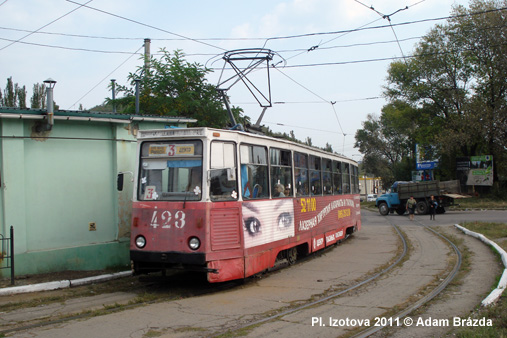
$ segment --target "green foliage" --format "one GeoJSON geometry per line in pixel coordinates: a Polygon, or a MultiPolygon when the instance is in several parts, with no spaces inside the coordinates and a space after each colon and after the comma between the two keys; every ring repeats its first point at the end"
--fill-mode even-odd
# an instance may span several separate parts
{"type": "MultiPolygon", "coordinates": [[[[124,113],[135,113],[135,80],[140,78],[140,114],[175,116],[194,118],[198,120],[197,125],[222,128],[228,125],[229,119],[221,97],[217,91],[215,86],[208,83],[205,77],[211,70],[198,64],[185,61],[182,51],[176,51],[172,54],[162,49],[162,56],[158,59],[151,57],[149,68],[139,67],[135,73],[130,73],[128,77],[131,86],[118,86],[117,91],[124,94],[123,98],[116,100],[117,105],[121,107],[124,113]]],[[[237,121],[241,119],[241,109],[234,106],[232,110],[237,121]]]]}
{"type": "Polygon", "coordinates": [[[44,85],[42,84],[37,83],[33,85],[32,96],[30,100],[31,106],[31,108],[35,108],[44,109],[46,105],[46,90],[44,85]]]}
{"type": "Polygon", "coordinates": [[[452,18],[442,25],[437,25],[419,42],[412,58],[391,63],[388,70],[387,84],[384,93],[389,102],[383,109],[380,117],[374,120],[370,118],[356,134],[356,144],[365,157],[374,156],[377,163],[382,159],[397,180],[405,176],[415,165],[412,152],[416,143],[436,146],[441,166],[440,179],[455,178],[455,157],[490,154],[494,156],[495,180],[507,176],[507,83],[507,38],[506,30],[507,20],[505,12],[498,9],[507,7],[507,0],[471,0],[469,9],[459,5],[453,9],[452,18]],[[413,165],[399,164],[410,160],[413,165]]]}
{"type": "MultiPolygon", "coordinates": [[[[26,98],[27,92],[25,86],[19,86],[18,83],[14,83],[11,77],[7,78],[7,83],[4,92],[3,96],[0,90],[0,106],[15,108],[27,108],[26,102],[26,98]]],[[[30,100],[31,104],[31,108],[45,108],[45,89],[44,85],[35,84],[33,91],[33,95],[30,100]],[[37,105],[34,105],[34,101],[38,103],[37,105]]]]}

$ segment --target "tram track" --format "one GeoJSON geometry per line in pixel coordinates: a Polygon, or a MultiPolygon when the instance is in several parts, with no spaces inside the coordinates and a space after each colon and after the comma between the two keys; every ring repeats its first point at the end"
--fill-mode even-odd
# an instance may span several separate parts
{"type": "MultiPolygon", "coordinates": [[[[331,294],[314,301],[309,302],[290,309],[284,310],[275,314],[232,328],[224,332],[218,332],[208,336],[210,338],[214,338],[229,334],[268,323],[289,315],[298,313],[310,308],[324,304],[335,298],[337,298],[366,285],[382,276],[384,276],[406,259],[408,252],[408,240],[397,225],[388,216],[384,219],[394,228],[400,239],[403,245],[403,249],[401,253],[392,264],[371,276],[343,290],[331,294]]],[[[451,283],[458,273],[461,266],[462,257],[460,251],[452,241],[442,234],[417,220],[415,223],[440,238],[452,248],[457,258],[455,263],[452,269],[438,285],[418,300],[393,315],[386,316],[387,323],[397,318],[402,319],[429,302],[438,295],[451,283]]],[[[379,326],[369,327],[359,332],[352,336],[354,338],[361,338],[370,336],[384,329],[388,325],[381,325],[379,326]]]]}
{"type": "MultiPolygon", "coordinates": [[[[388,276],[397,267],[402,267],[404,262],[411,257],[410,249],[409,236],[394,223],[398,218],[385,217],[382,221],[390,224],[385,224],[386,229],[393,228],[392,232],[397,234],[398,240],[398,252],[393,255],[388,266],[377,272],[341,290],[325,292],[321,294],[319,299],[305,302],[305,303],[294,307],[289,305],[273,314],[259,318],[260,312],[245,323],[230,326],[225,322],[221,329],[216,327],[203,336],[214,337],[231,334],[259,326],[265,326],[268,322],[287,321],[284,317],[298,313],[304,313],[306,309],[316,308],[331,303],[336,299],[340,299],[362,291],[358,289],[379,283],[383,280],[382,276],[388,276]]],[[[114,315],[115,313],[140,307],[165,303],[170,304],[175,299],[165,298],[158,299],[117,307],[101,309],[99,314],[82,313],[60,318],[48,318],[42,322],[36,323],[25,323],[20,326],[1,332],[5,334],[28,330],[54,325],[58,325],[75,320],[90,319],[95,316],[114,315]]],[[[440,284],[423,297],[390,317],[404,317],[428,302],[441,292],[452,280],[455,276],[461,263],[459,258],[453,269],[440,284]]],[[[188,297],[177,298],[181,301],[199,296],[205,296],[209,294],[227,292],[234,289],[239,283],[226,283],[220,286],[214,285],[208,290],[194,288],[188,289],[188,297]]],[[[450,243],[448,239],[433,229],[419,222],[414,223],[418,226],[450,243]]],[[[367,330],[357,333],[355,337],[365,337],[374,334],[384,327],[367,330]]],[[[252,278],[243,285],[248,288],[256,288],[256,279],[252,278]]],[[[145,283],[153,288],[161,287],[157,280],[149,280],[145,283]]],[[[460,252],[454,245],[450,244],[458,256],[460,252]]],[[[313,255],[308,258],[316,259],[313,255]]],[[[234,321],[228,321],[230,325],[234,321]]]]}
{"type": "MultiPolygon", "coordinates": [[[[214,293],[225,291],[238,286],[243,281],[237,281],[225,282],[219,285],[206,283],[202,283],[194,285],[195,281],[190,281],[184,277],[144,275],[130,278],[138,278],[141,283],[129,291],[139,295],[140,299],[145,296],[148,291],[153,295],[146,297],[150,300],[132,300],[125,304],[104,304],[102,308],[84,308],[80,311],[75,313],[68,313],[64,315],[52,315],[38,319],[25,321],[14,324],[7,328],[0,329],[0,336],[28,330],[56,325],[76,320],[82,320],[91,318],[97,316],[107,315],[140,307],[173,300],[202,296],[214,293]],[[164,289],[176,286],[176,290],[181,290],[183,284],[187,286],[182,293],[172,292],[167,295],[164,289]]],[[[39,301],[44,303],[44,297],[39,301]]],[[[87,297],[78,297],[84,299],[87,297]]],[[[6,312],[0,312],[0,315],[6,312]]],[[[70,288],[68,291],[73,292],[70,288]]]]}
{"type": "MultiPolygon", "coordinates": [[[[386,320],[389,322],[398,321],[395,319],[402,319],[429,302],[443,291],[454,279],[459,272],[462,261],[462,256],[461,252],[455,244],[447,237],[428,226],[421,223],[419,220],[414,221],[429,231],[433,233],[449,244],[453,249],[457,257],[457,259],[453,268],[443,281],[435,288],[427,294],[417,301],[405,309],[391,316],[386,320]]],[[[371,327],[353,336],[353,338],[363,338],[368,337],[384,329],[388,325],[379,325],[381,326],[371,327]]]]}
{"type": "Polygon", "coordinates": [[[398,235],[403,245],[403,249],[401,253],[394,262],[385,268],[371,276],[343,290],[336,292],[314,301],[286,310],[280,312],[270,316],[230,329],[225,332],[215,333],[207,337],[210,338],[214,338],[250,327],[260,325],[280,318],[287,315],[296,313],[304,310],[324,303],[341,296],[349,292],[359,288],[373,281],[386,274],[401,263],[404,260],[408,253],[408,242],[406,237],[402,233],[397,225],[387,219],[398,235]]]}
{"type": "MultiPolygon", "coordinates": [[[[108,315],[123,311],[164,302],[169,302],[176,299],[180,300],[195,297],[208,295],[214,293],[227,291],[233,289],[239,285],[247,285],[255,281],[257,277],[255,276],[245,281],[234,281],[221,283],[220,285],[214,284],[206,284],[207,286],[198,290],[195,288],[190,288],[182,294],[179,294],[177,298],[165,295],[163,289],[158,298],[145,301],[136,301],[122,305],[115,304],[94,310],[86,309],[78,313],[52,316],[30,321],[16,323],[10,327],[0,330],[0,334],[9,335],[18,332],[57,325],[76,320],[83,320],[98,316],[108,315]]],[[[404,237],[397,227],[393,225],[403,245],[403,251],[392,264],[364,280],[344,290],[330,294],[321,299],[312,302],[306,305],[306,307],[314,306],[358,288],[381,276],[399,264],[407,254],[408,246],[404,237]]],[[[167,282],[173,277],[149,276],[141,276],[140,278],[145,283],[141,286],[136,287],[137,293],[142,293],[146,289],[154,290],[167,288],[167,282]]],[[[277,315],[260,320],[259,323],[266,322],[280,316],[281,316],[304,309],[299,307],[278,313],[277,315]]],[[[279,267],[275,267],[267,272],[267,276],[283,269],[279,267]]],[[[311,255],[304,258],[298,263],[302,263],[308,259],[315,259],[319,257],[315,255],[311,255]]],[[[171,287],[177,286],[178,282],[172,280],[171,287]]],[[[257,325],[257,321],[244,326],[257,325]]],[[[329,249],[324,249],[320,253],[324,253],[329,249]]],[[[182,278],[181,284],[184,286],[185,282],[182,278]]],[[[265,273],[260,273],[260,277],[265,273]]],[[[155,291],[156,294],[160,291],[155,291]]]]}

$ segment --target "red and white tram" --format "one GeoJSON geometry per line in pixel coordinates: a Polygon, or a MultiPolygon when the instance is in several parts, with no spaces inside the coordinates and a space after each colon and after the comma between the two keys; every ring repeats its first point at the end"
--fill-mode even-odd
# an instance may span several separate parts
{"type": "Polygon", "coordinates": [[[285,258],[293,264],[298,254],[307,254],[333,244],[361,228],[358,174],[357,162],[347,158],[288,141],[236,131],[201,128],[182,129],[147,130],[138,132],[138,164],[135,176],[130,252],[135,273],[140,273],[172,268],[182,268],[205,271],[209,282],[219,282],[248,277],[274,266],[276,258],[285,258]]]}

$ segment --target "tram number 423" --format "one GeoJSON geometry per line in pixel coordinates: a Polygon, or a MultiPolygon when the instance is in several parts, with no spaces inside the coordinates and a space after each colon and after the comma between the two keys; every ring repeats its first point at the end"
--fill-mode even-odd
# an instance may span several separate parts
{"type": "Polygon", "coordinates": [[[157,227],[161,226],[162,229],[169,229],[173,226],[176,228],[180,229],[184,227],[186,222],[186,214],[182,211],[176,211],[174,214],[169,211],[164,211],[159,214],[159,210],[154,210],[153,213],[150,224],[150,226],[156,229],[157,227]]]}

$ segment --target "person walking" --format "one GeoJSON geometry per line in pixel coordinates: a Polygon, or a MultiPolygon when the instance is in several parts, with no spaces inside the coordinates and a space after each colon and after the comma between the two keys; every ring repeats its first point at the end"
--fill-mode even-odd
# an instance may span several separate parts
{"type": "Polygon", "coordinates": [[[430,220],[435,220],[435,216],[437,207],[438,207],[438,203],[435,199],[433,195],[430,198],[429,204],[430,220]]]}
{"type": "Polygon", "coordinates": [[[406,207],[409,213],[409,217],[412,222],[414,219],[414,215],[417,202],[414,198],[415,197],[411,196],[410,199],[407,200],[406,207]]]}

